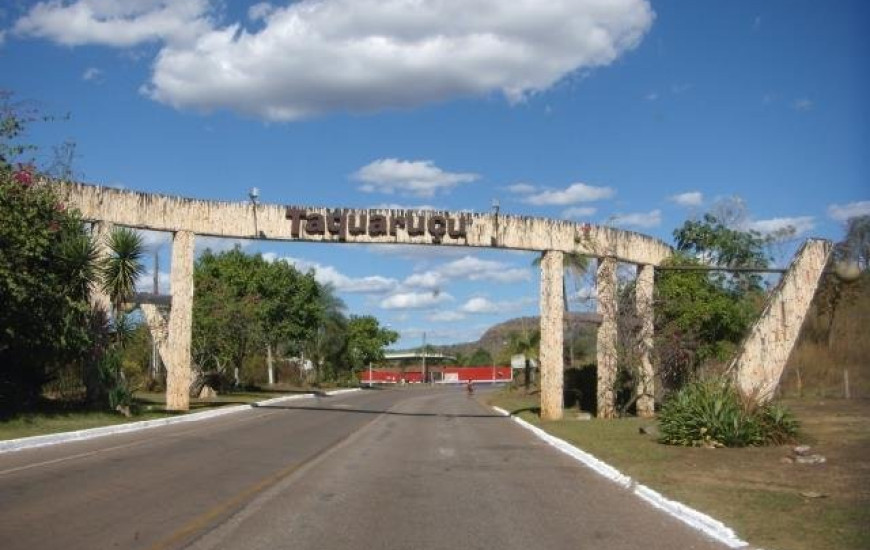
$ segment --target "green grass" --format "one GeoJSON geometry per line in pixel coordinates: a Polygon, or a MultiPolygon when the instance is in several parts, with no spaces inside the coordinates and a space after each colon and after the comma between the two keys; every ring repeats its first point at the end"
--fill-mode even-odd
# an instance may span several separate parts
{"type": "MultiPolygon", "coordinates": [[[[68,406],[62,406],[48,401],[37,411],[18,415],[9,419],[0,421],[0,441],[49,434],[74,431],[111,425],[170,417],[186,413],[165,411],[165,394],[159,393],[138,392],[134,395],[137,413],[130,418],[125,417],[121,414],[104,411],[84,410],[68,406]]],[[[293,393],[299,393],[311,391],[297,388],[284,388],[279,391],[251,391],[223,394],[212,400],[190,399],[190,413],[218,407],[247,404],[293,393]]]]}
{"type": "Polygon", "coordinates": [[[538,396],[525,396],[520,391],[493,395],[489,402],[512,412],[592,454],[663,494],[704,512],[732,527],[743,539],[768,550],[784,549],[807,550],[818,548],[870,549],[870,477],[870,400],[795,401],[788,403],[804,426],[801,438],[829,461],[817,467],[783,463],[782,459],[790,454],[790,446],[726,449],[687,448],[658,444],[653,437],[639,434],[639,427],[657,424],[655,420],[632,418],[604,421],[567,420],[541,423],[537,413],[538,396]],[[823,493],[825,498],[807,498],[800,493],[811,491],[823,493]]]}

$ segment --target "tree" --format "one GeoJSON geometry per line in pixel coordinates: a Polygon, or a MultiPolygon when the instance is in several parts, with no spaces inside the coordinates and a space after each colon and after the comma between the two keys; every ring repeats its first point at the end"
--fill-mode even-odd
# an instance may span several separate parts
{"type": "Polygon", "coordinates": [[[313,273],[301,274],[291,265],[282,261],[268,262],[259,255],[247,255],[237,247],[230,251],[215,254],[208,250],[199,257],[194,265],[193,353],[199,367],[225,377],[230,365],[238,369],[259,351],[276,352],[279,345],[289,349],[297,348],[312,336],[320,318],[320,286],[314,279],[313,273]]]}
{"type": "Polygon", "coordinates": [[[142,262],[144,251],[144,243],[140,234],[128,228],[114,228],[109,235],[107,246],[109,252],[100,265],[101,285],[103,290],[109,297],[116,322],[123,316],[126,304],[130,302],[135,292],[137,279],[146,271],[142,262]]]}
{"type": "Polygon", "coordinates": [[[315,384],[319,386],[323,378],[324,370],[329,367],[333,372],[344,358],[347,348],[347,319],[344,313],[346,307],[343,301],[335,295],[334,288],[330,285],[324,285],[321,289],[317,302],[318,309],[314,332],[305,345],[315,370],[315,384]]]}
{"type": "Polygon", "coordinates": [[[860,270],[865,271],[870,269],[870,215],[863,215],[849,218],[846,223],[846,234],[844,239],[835,247],[835,255],[838,259],[856,262],[860,270]]]}
{"type": "MultiPolygon", "coordinates": [[[[707,213],[699,220],[688,220],[679,228],[674,231],[677,251],[693,256],[697,259],[720,267],[733,268],[768,268],[769,260],[765,252],[765,247],[768,242],[759,232],[753,230],[745,231],[732,228],[714,214],[707,213]]],[[[714,275],[721,284],[731,286],[740,292],[761,291],[761,277],[756,273],[739,273],[729,277],[721,274],[714,275]]]]}
{"type": "Polygon", "coordinates": [[[350,368],[359,369],[371,363],[382,361],[384,357],[384,349],[397,341],[399,336],[397,332],[380,326],[378,319],[373,316],[363,316],[351,315],[347,327],[347,345],[350,368]]]}
{"type": "Polygon", "coordinates": [[[468,357],[467,364],[470,366],[488,366],[493,364],[493,359],[490,353],[486,350],[482,348],[477,348],[469,358],[468,357]]]}
{"type": "MultiPolygon", "coordinates": [[[[67,364],[84,360],[92,346],[90,306],[88,300],[88,288],[93,275],[94,250],[84,226],[77,214],[66,210],[52,191],[45,187],[34,185],[34,175],[32,168],[10,169],[8,157],[4,157],[0,169],[0,408],[10,411],[33,405],[39,397],[42,386],[67,364]]],[[[5,155],[11,147],[4,145],[5,155]]]]}
{"type": "Polygon", "coordinates": [[[539,356],[540,334],[538,329],[533,331],[513,332],[509,334],[508,348],[512,354],[522,354],[525,360],[524,369],[524,386],[527,392],[531,384],[531,364],[533,360],[537,360],[539,356]]]}

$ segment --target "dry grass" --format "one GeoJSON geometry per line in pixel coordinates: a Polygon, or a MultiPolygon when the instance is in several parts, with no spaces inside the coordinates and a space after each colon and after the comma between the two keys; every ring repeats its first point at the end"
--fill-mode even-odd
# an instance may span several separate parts
{"type": "Polygon", "coordinates": [[[824,286],[817,295],[802,328],[801,335],[783,374],[780,390],[783,396],[845,397],[845,372],[847,371],[851,397],[870,397],[870,314],[870,274],[865,274],[860,280],[842,287],[842,295],[831,324],[831,337],[828,339],[828,328],[831,321],[830,315],[825,309],[824,286]]]}
{"type": "Polygon", "coordinates": [[[782,459],[790,455],[790,447],[726,449],[706,449],[675,447],[659,444],[648,436],[639,435],[638,428],[654,422],[635,418],[606,421],[567,421],[541,423],[536,415],[537,396],[527,397],[514,393],[495,396],[492,403],[517,412],[555,435],[571,442],[666,495],[701,510],[733,527],[742,538],[769,550],[784,549],[807,550],[819,548],[870,549],[870,435],[870,400],[792,400],[787,403],[803,423],[803,439],[828,459],[826,464],[813,466],[782,463],[782,459]],[[804,496],[813,492],[824,495],[818,499],[804,496]]]}

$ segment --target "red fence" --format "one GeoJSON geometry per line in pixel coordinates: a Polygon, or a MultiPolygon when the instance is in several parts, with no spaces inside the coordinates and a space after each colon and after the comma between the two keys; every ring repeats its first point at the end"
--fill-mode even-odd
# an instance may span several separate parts
{"type": "MultiPolygon", "coordinates": [[[[497,382],[511,382],[512,370],[510,366],[484,366],[470,367],[448,366],[434,366],[428,372],[429,381],[437,383],[465,383],[469,381],[490,383],[497,382]]],[[[419,367],[408,367],[403,374],[400,368],[380,369],[373,369],[370,377],[370,371],[366,370],[361,373],[361,383],[366,384],[420,383],[422,379],[422,373],[419,367]]]]}

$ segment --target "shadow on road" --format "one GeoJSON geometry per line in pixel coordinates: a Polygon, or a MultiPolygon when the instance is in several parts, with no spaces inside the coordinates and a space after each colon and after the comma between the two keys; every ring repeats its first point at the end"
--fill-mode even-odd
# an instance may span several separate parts
{"type": "Polygon", "coordinates": [[[444,413],[436,412],[431,413],[427,412],[412,413],[388,410],[376,410],[345,408],[340,408],[309,406],[276,405],[259,405],[253,404],[252,407],[263,409],[322,411],[340,413],[384,415],[415,417],[467,418],[505,419],[506,417],[494,413],[490,414],[444,413]]]}

